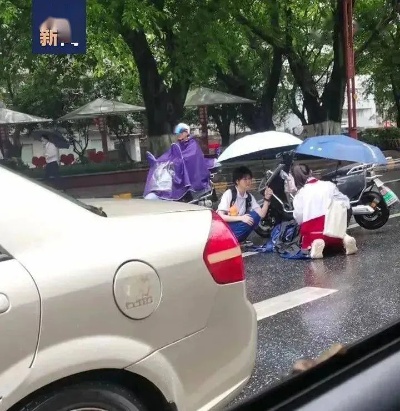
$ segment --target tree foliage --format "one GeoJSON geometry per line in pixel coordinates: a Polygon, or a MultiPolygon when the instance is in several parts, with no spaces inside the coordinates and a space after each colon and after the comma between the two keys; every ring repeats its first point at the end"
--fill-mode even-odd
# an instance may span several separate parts
{"type": "Polygon", "coordinates": [[[148,123],[149,136],[158,136],[170,133],[174,125],[182,118],[186,95],[190,85],[198,79],[209,76],[216,64],[225,67],[228,56],[234,52],[234,43],[225,31],[227,21],[220,21],[216,0],[209,0],[201,2],[190,0],[183,2],[176,0],[156,0],[140,1],[114,0],[110,1],[91,0],[89,18],[93,23],[97,35],[106,32],[113,38],[123,39],[137,67],[148,123]]]}
{"type": "MultiPolygon", "coordinates": [[[[271,2],[254,1],[234,3],[235,13],[238,22],[244,25],[267,44],[280,49],[288,64],[293,78],[294,90],[298,89],[301,93],[308,124],[316,124],[328,121],[340,124],[344,99],[345,81],[345,72],[343,26],[344,17],[343,12],[343,0],[332,0],[328,4],[315,1],[306,3],[294,0],[283,2],[275,0],[271,2]]],[[[393,24],[398,12],[397,7],[393,1],[386,1],[383,5],[376,0],[355,1],[356,10],[361,10],[363,15],[368,17],[369,24],[364,26],[359,34],[356,42],[358,59],[365,58],[365,54],[371,45],[375,44],[382,33],[389,25],[393,24]],[[378,14],[375,9],[380,9],[378,14]]]]}
{"type": "MultiPolygon", "coordinates": [[[[0,67],[0,86],[2,97],[8,106],[37,115],[57,118],[67,112],[100,96],[145,105],[149,137],[168,135],[175,124],[185,118],[184,103],[188,89],[195,86],[212,86],[219,90],[256,100],[258,104],[226,107],[210,107],[209,113],[226,141],[229,137],[229,126],[232,121],[242,121],[255,132],[275,128],[274,122],[289,113],[295,113],[303,124],[317,124],[320,132],[331,132],[340,125],[346,80],[343,29],[343,0],[316,1],[284,0],[243,0],[239,2],[234,0],[88,0],[88,50],[85,56],[35,56],[30,53],[31,0],[0,0],[0,49],[2,60],[0,67]]],[[[357,71],[372,75],[372,85],[382,112],[399,120],[400,105],[399,82],[399,0],[353,0],[357,29],[355,40],[357,71]]]]}
{"type": "Polygon", "coordinates": [[[392,24],[388,25],[379,38],[377,42],[370,47],[363,60],[363,65],[359,68],[367,74],[371,75],[367,92],[374,94],[380,115],[384,121],[390,121],[397,122],[397,126],[400,127],[400,15],[397,14],[392,24]]]}

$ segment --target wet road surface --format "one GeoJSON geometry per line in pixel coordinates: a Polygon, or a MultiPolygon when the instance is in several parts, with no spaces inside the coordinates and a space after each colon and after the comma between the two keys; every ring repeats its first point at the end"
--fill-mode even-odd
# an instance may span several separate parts
{"type": "MultiPolygon", "coordinates": [[[[257,309],[259,319],[258,324],[258,352],[256,365],[252,377],[242,393],[234,402],[239,402],[259,392],[289,373],[294,362],[301,357],[315,357],[335,342],[346,344],[359,340],[400,317],[400,208],[397,204],[391,211],[391,218],[385,226],[375,231],[368,231],[358,227],[352,228],[349,233],[356,238],[359,251],[357,255],[349,256],[342,254],[325,258],[317,261],[305,261],[285,260],[274,254],[256,254],[245,257],[248,297],[257,309]]],[[[400,182],[396,181],[388,185],[400,196],[400,182]]],[[[383,181],[392,181],[389,177],[383,181]]]]}

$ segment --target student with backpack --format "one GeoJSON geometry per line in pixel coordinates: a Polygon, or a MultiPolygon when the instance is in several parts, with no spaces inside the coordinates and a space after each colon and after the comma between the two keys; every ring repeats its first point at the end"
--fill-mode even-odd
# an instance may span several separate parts
{"type": "Polygon", "coordinates": [[[253,175],[250,169],[244,166],[233,169],[232,179],[234,186],[225,191],[221,198],[217,212],[229,226],[239,242],[244,242],[250,234],[258,225],[261,219],[266,216],[272,198],[273,192],[270,188],[266,188],[264,195],[264,203],[261,208],[257,201],[249,191],[252,185],[253,175]]]}

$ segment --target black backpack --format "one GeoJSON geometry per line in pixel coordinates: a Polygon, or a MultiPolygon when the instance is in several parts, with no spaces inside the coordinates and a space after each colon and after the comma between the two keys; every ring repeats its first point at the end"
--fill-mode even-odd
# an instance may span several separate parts
{"type": "MultiPolygon", "coordinates": [[[[246,192],[247,196],[246,201],[246,210],[245,212],[246,214],[250,212],[252,203],[252,196],[249,194],[251,193],[246,192]]],[[[232,207],[236,201],[237,197],[237,191],[236,187],[232,187],[230,188],[232,195],[232,199],[230,205],[230,207],[232,207]]]]}

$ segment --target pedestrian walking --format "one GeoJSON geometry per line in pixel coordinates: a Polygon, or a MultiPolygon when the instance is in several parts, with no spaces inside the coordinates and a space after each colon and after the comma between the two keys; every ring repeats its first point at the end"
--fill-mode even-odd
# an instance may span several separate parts
{"type": "Polygon", "coordinates": [[[60,183],[59,164],[59,150],[56,145],[52,143],[46,135],[42,135],[41,140],[43,144],[44,148],[44,155],[46,160],[45,173],[45,178],[44,176],[45,181],[49,183],[52,178],[55,188],[59,188],[60,183]]]}

